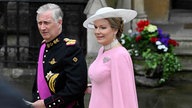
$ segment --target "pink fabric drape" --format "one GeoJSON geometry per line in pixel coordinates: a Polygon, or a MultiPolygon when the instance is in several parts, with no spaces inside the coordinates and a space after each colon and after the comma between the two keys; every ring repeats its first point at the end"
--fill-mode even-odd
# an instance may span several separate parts
{"type": "Polygon", "coordinates": [[[92,87],[91,97],[90,99],[89,108],[138,108],[138,104],[136,88],[135,83],[133,66],[132,62],[131,57],[125,48],[121,47],[117,47],[107,51],[103,53],[103,46],[99,51],[99,53],[95,61],[90,65],[89,70],[89,78],[91,79],[92,87]]]}
{"type": "Polygon", "coordinates": [[[44,99],[50,96],[51,96],[51,94],[45,79],[44,75],[43,62],[43,58],[45,47],[47,45],[43,44],[40,49],[39,57],[38,62],[38,72],[37,76],[38,84],[37,83],[38,87],[39,94],[41,99],[44,99]]]}

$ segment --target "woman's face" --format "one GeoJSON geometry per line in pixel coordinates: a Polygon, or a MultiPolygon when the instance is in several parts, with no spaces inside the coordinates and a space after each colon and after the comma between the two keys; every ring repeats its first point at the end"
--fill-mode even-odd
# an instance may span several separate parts
{"type": "Polygon", "coordinates": [[[101,19],[94,21],[94,25],[95,27],[94,32],[97,40],[99,44],[106,45],[110,44],[116,37],[117,30],[113,28],[111,28],[111,26],[108,20],[104,19],[101,19]]]}

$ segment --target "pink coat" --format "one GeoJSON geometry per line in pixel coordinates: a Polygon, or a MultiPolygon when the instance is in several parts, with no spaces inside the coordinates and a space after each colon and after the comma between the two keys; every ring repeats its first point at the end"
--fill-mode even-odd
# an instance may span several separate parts
{"type": "Polygon", "coordinates": [[[124,47],[117,47],[103,53],[103,47],[101,47],[99,51],[98,55],[95,61],[90,65],[89,70],[89,77],[91,81],[92,85],[92,89],[90,101],[89,106],[89,108],[138,108],[138,104],[137,97],[135,82],[134,75],[132,60],[128,52],[127,51],[124,47]]]}

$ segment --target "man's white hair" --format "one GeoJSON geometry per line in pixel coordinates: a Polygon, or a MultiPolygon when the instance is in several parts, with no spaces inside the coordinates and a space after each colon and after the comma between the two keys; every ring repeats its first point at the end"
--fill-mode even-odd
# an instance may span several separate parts
{"type": "Polygon", "coordinates": [[[61,9],[58,5],[50,3],[43,5],[40,7],[39,8],[36,12],[37,12],[37,15],[36,20],[38,17],[38,15],[44,12],[48,11],[52,11],[53,17],[53,19],[56,21],[64,19],[63,18],[63,13],[61,9]]]}

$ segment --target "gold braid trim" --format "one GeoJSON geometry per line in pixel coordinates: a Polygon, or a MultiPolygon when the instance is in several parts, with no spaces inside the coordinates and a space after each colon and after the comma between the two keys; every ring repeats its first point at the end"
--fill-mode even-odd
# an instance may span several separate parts
{"type": "Polygon", "coordinates": [[[55,86],[56,78],[57,78],[59,74],[57,74],[59,73],[55,74],[52,76],[51,77],[49,80],[49,87],[52,92],[55,93],[55,86]]]}
{"type": "Polygon", "coordinates": [[[65,41],[67,46],[74,45],[76,44],[76,40],[67,38],[64,38],[64,42],[65,41]]]}

